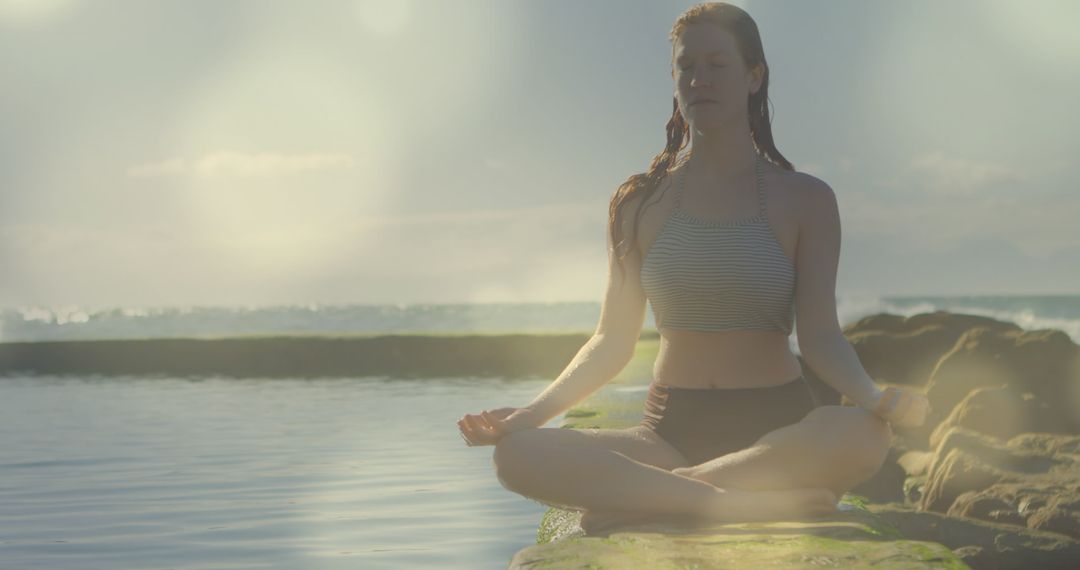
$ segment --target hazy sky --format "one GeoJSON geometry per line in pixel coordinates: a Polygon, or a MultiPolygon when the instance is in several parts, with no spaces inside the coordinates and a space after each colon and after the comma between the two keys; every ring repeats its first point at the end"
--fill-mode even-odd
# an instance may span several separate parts
{"type": "MultiPolygon", "coordinates": [[[[627,1],[223,1],[0,0],[0,306],[79,305],[84,307],[309,303],[601,301],[606,275],[605,230],[608,201],[619,184],[646,168],[663,146],[673,90],[669,69],[671,24],[693,2],[627,1]]],[[[771,71],[770,94],[776,145],[795,166],[828,182],[838,196],[843,232],[838,295],[1080,293],[1080,196],[1072,167],[1080,144],[1080,34],[1080,1],[735,1],[758,21],[771,71]]]]}

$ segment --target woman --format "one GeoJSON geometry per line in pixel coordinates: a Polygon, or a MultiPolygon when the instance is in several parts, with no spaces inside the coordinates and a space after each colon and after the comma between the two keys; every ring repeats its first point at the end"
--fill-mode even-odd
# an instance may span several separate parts
{"type": "Polygon", "coordinates": [[[767,108],[768,69],[756,24],[744,10],[719,2],[696,5],[678,17],[670,35],[673,46],[674,112],[667,126],[668,142],[647,173],[632,176],[613,196],[609,210],[609,279],[597,330],[563,373],[528,406],[465,415],[457,424],[469,445],[495,445],[494,464],[504,487],[546,504],[583,511],[582,525],[587,532],[602,521],[638,516],[683,515],[717,521],[770,520],[835,512],[838,497],[879,470],[890,446],[890,425],[919,426],[930,408],[924,395],[893,389],[881,391],[867,375],[837,322],[835,288],[840,242],[838,209],[832,188],[815,177],[796,171],[774,146],[767,108]],[[629,429],[565,429],[540,427],[609,381],[630,361],[640,334],[647,300],[651,300],[661,341],[642,423],[629,429]],[[802,356],[821,378],[859,406],[816,406],[788,340],[794,320],[802,356]],[[689,151],[682,161],[676,156],[689,143],[689,151]]]}

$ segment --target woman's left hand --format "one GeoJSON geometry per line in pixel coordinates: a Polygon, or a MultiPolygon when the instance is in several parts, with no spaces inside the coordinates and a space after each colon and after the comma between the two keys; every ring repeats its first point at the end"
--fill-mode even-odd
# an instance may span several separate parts
{"type": "Polygon", "coordinates": [[[931,409],[928,398],[923,394],[907,390],[903,390],[893,387],[888,387],[880,393],[878,400],[873,405],[872,411],[896,427],[914,427],[921,426],[925,421],[931,409]]]}
{"type": "Polygon", "coordinates": [[[507,407],[489,411],[485,410],[480,414],[467,414],[457,422],[462,436],[468,446],[494,445],[503,437],[515,431],[532,427],[536,427],[536,421],[531,418],[531,411],[524,408],[507,407]]]}

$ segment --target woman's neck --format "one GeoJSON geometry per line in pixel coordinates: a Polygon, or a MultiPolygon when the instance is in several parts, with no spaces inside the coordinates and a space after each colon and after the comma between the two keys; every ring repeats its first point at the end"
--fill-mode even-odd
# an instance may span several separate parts
{"type": "Polygon", "coordinates": [[[690,169],[709,180],[723,181],[737,179],[754,170],[758,153],[753,143],[748,124],[744,130],[735,130],[729,129],[691,132],[691,142],[690,157],[687,163],[690,169]]]}

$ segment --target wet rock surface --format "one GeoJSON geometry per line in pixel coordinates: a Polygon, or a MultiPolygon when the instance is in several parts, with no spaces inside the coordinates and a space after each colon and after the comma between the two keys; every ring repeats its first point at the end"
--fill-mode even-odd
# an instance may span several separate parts
{"type": "Polygon", "coordinates": [[[853,506],[850,511],[827,517],[795,521],[713,524],[673,519],[614,526],[594,535],[586,535],[579,525],[580,513],[553,509],[544,517],[537,545],[519,551],[510,563],[511,569],[540,568],[762,568],[840,567],[845,568],[966,568],[960,557],[940,543],[903,539],[897,529],[867,510],[853,506]]]}
{"type": "Polygon", "coordinates": [[[1080,540],[1080,436],[1040,433],[1024,434],[1006,442],[959,427],[953,427],[944,437],[931,463],[919,507],[924,510],[996,522],[1002,522],[1060,533],[1080,540]]]}

